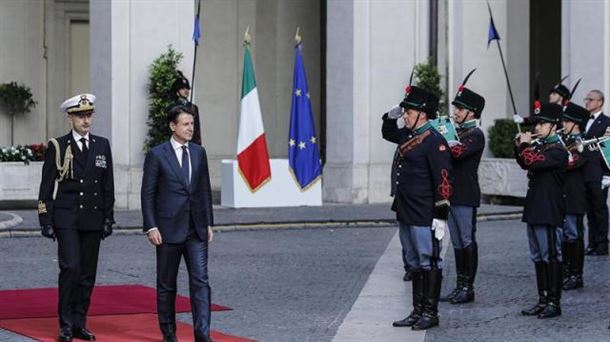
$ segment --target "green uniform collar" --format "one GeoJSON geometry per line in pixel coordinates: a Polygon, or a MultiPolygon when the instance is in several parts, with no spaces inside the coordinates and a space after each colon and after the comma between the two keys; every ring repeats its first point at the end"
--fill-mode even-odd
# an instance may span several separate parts
{"type": "Polygon", "coordinates": [[[463,123],[459,126],[459,129],[467,129],[474,128],[478,126],[478,120],[476,119],[472,119],[474,120],[470,120],[463,123]]]}
{"type": "Polygon", "coordinates": [[[431,126],[430,122],[426,122],[425,124],[415,129],[414,132],[415,135],[419,135],[432,128],[432,124],[431,126]]]}
{"type": "Polygon", "coordinates": [[[543,139],[543,142],[546,144],[550,144],[555,143],[560,141],[560,139],[559,135],[555,134],[551,136],[546,137],[548,138],[543,139]]]}

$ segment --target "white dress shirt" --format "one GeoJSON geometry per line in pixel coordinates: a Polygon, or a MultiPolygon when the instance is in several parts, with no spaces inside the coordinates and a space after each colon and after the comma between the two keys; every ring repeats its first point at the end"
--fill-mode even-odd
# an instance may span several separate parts
{"type": "Polygon", "coordinates": [[[599,115],[601,115],[602,111],[597,111],[599,112],[593,113],[591,115],[592,118],[591,118],[587,121],[585,133],[586,131],[587,133],[595,121],[596,120],[598,119],[599,115]]]}
{"type": "MultiPolygon", "coordinates": [[[[182,167],[182,155],[183,151],[182,146],[185,146],[188,152],[188,141],[185,145],[178,143],[173,137],[169,140],[174,150],[176,156],[178,160],[180,167],[182,167]]],[[[191,159],[189,153],[187,152],[189,164],[189,182],[191,181],[192,177],[192,166],[191,159]]]]}
{"type": "Polygon", "coordinates": [[[88,149],[90,145],[89,140],[89,133],[87,133],[83,136],[82,136],[73,130],[72,131],[72,135],[78,147],[81,151],[83,150],[82,143],[80,140],[81,138],[85,138],[86,140],[86,146],[88,149]]]}

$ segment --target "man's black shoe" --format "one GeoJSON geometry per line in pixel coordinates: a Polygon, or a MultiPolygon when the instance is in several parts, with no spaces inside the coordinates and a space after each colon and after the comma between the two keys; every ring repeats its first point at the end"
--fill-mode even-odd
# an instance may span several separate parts
{"type": "Polygon", "coordinates": [[[588,249],[587,252],[584,254],[591,256],[604,256],[609,255],[609,252],[607,248],[597,248],[590,251],[588,249]]]}
{"type": "Polygon", "coordinates": [[[73,336],[70,328],[62,328],[59,333],[58,340],[61,342],[70,342],[73,340],[73,336]]]}
{"type": "Polygon", "coordinates": [[[403,277],[403,281],[407,282],[412,281],[412,271],[410,270],[406,270],[404,275],[403,277]]]}
{"type": "Polygon", "coordinates": [[[563,289],[567,291],[568,290],[572,290],[576,289],[581,288],[584,286],[582,276],[580,275],[571,275],[563,285],[563,289]]]}
{"type": "Polygon", "coordinates": [[[81,327],[82,328],[75,328],[72,330],[72,334],[74,338],[82,340],[91,341],[95,341],[96,339],[94,334],[93,334],[85,328],[81,327]]]}

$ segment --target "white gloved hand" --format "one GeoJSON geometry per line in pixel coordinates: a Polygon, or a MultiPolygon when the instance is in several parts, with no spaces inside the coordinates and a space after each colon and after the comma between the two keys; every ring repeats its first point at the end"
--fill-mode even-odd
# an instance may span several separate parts
{"type": "Polygon", "coordinates": [[[444,238],[445,231],[447,227],[447,220],[433,219],[431,228],[434,232],[434,235],[437,240],[442,240],[443,236],[444,238]]]}
{"type": "Polygon", "coordinates": [[[388,112],[388,118],[393,119],[397,119],[403,116],[403,108],[398,105],[393,106],[388,112]]]}
{"type": "Polygon", "coordinates": [[[401,117],[396,120],[396,124],[398,129],[401,129],[406,126],[406,122],[405,122],[404,118],[401,117]]]}
{"type": "Polygon", "coordinates": [[[610,187],[610,176],[604,176],[602,177],[602,181],[601,183],[602,189],[610,187]]]}
{"type": "Polygon", "coordinates": [[[513,120],[516,124],[520,124],[524,122],[524,118],[517,114],[513,115],[513,120]]]}

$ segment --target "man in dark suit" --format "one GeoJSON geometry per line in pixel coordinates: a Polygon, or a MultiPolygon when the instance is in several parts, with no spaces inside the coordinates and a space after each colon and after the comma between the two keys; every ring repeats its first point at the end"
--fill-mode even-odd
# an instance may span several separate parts
{"type": "MultiPolygon", "coordinates": [[[[602,177],[607,171],[600,152],[594,143],[584,150],[584,155],[589,161],[584,168],[587,204],[588,238],[589,244],[586,251],[586,255],[608,255],[608,208],[606,203],[608,191],[607,188],[602,190],[602,177]]],[[[587,95],[585,99],[585,106],[591,115],[585,126],[585,139],[590,139],[603,136],[606,130],[610,125],[610,118],[603,114],[602,110],[604,102],[604,96],[602,92],[598,90],[592,90],[587,95]]]]}
{"type": "Polygon", "coordinates": [[[168,113],[168,121],[172,134],[170,141],[157,145],[148,152],[145,159],[141,195],[144,229],[150,242],[156,246],[157,268],[157,301],[160,328],[165,342],[176,341],[175,299],[177,290],[176,282],[181,258],[184,256],[189,274],[189,286],[195,336],[195,341],[210,341],[210,318],[211,290],[209,285],[207,265],[208,255],[208,242],[212,240],[213,230],[212,198],[206,151],[202,146],[188,142],[192,139],[194,127],[193,113],[185,106],[175,106],[168,113]]]}
{"type": "Polygon", "coordinates": [[[67,100],[61,105],[61,109],[67,113],[72,129],[67,135],[50,140],[45,157],[39,194],[38,211],[42,236],[58,240],[59,286],[59,297],[58,310],[60,330],[58,341],[70,341],[74,338],[92,341],[96,338],[86,327],[86,318],[95,281],[100,241],[112,233],[114,196],[113,167],[110,145],[107,139],[90,134],[94,106],[95,96],[90,94],[82,94],[67,100]],[[58,185],[55,199],[54,194],[56,181],[58,185]]]}

